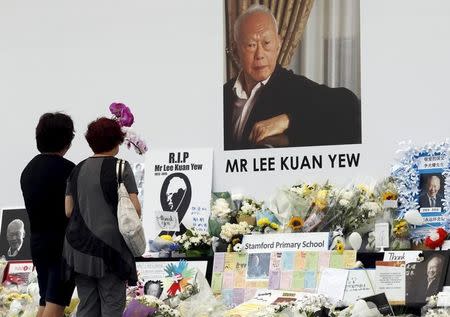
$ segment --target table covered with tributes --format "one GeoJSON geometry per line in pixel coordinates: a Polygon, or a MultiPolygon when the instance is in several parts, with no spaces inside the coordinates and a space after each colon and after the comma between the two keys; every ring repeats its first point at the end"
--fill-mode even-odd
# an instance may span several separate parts
{"type": "MultiPolygon", "coordinates": [[[[339,251],[291,251],[252,253],[235,252],[215,253],[214,257],[209,256],[193,258],[138,258],[137,263],[139,274],[139,285],[127,288],[127,306],[123,316],[193,316],[357,316],[445,316],[450,315],[450,308],[445,308],[450,302],[450,293],[446,292],[446,285],[450,285],[449,280],[448,251],[389,251],[373,253],[357,253],[351,250],[339,251]],[[433,286],[429,281],[434,269],[438,270],[435,294],[427,296],[426,292],[433,286]]],[[[4,272],[4,279],[0,294],[0,316],[35,316],[38,306],[39,295],[35,272],[27,261],[1,261],[1,267],[4,272]]],[[[65,310],[65,316],[76,316],[76,307],[78,300],[75,293],[70,306],[65,310]]]]}

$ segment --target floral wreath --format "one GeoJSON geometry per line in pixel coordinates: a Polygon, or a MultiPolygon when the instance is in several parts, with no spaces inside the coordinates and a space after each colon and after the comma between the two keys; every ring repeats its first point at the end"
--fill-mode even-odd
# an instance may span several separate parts
{"type": "MultiPolygon", "coordinates": [[[[418,161],[422,158],[437,156],[442,156],[449,160],[450,156],[450,145],[448,141],[438,144],[428,144],[422,147],[415,147],[409,142],[403,142],[399,145],[403,148],[398,151],[399,155],[398,161],[394,166],[392,170],[392,174],[398,187],[399,197],[398,219],[402,219],[407,211],[419,209],[418,199],[420,194],[419,187],[420,181],[420,177],[418,161]]],[[[442,175],[445,180],[444,186],[443,215],[445,219],[444,228],[447,232],[450,228],[450,161],[447,161],[447,165],[442,167],[442,175]]],[[[411,237],[415,242],[419,242],[425,239],[423,231],[419,229],[411,231],[411,237]]]]}
{"type": "Polygon", "coordinates": [[[134,122],[134,116],[131,111],[129,107],[122,103],[113,102],[109,107],[109,109],[113,117],[112,119],[116,120],[119,124],[122,130],[125,134],[125,138],[124,142],[129,150],[133,146],[137,154],[142,155],[146,153],[148,149],[145,141],[130,128],[134,122]]]}

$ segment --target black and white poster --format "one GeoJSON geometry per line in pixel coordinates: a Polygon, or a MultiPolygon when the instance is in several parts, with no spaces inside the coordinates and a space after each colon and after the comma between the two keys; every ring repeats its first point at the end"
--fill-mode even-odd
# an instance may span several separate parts
{"type": "Polygon", "coordinates": [[[151,240],[163,234],[173,235],[192,228],[201,231],[207,231],[210,211],[210,199],[212,184],[212,163],[213,153],[212,149],[193,149],[177,150],[154,150],[147,156],[146,167],[145,197],[146,205],[143,216],[143,223],[147,239],[151,240]]]}
{"type": "Polygon", "coordinates": [[[435,295],[442,290],[445,281],[448,264],[448,259],[449,253],[441,251],[423,251],[423,260],[419,262],[413,262],[406,265],[406,305],[416,305],[424,305],[429,297],[435,295]]]}
{"type": "Polygon", "coordinates": [[[0,256],[4,255],[7,260],[26,260],[31,259],[30,240],[30,228],[29,219],[25,208],[12,208],[10,209],[3,209],[1,215],[0,249],[0,256]]]}

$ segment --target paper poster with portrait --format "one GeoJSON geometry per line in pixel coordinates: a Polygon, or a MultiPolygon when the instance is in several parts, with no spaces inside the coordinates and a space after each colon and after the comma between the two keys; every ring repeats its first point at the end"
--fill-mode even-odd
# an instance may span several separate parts
{"type": "Polygon", "coordinates": [[[449,251],[423,251],[423,257],[420,258],[421,261],[408,263],[406,266],[406,278],[405,282],[406,294],[406,305],[413,306],[421,306],[425,304],[430,296],[437,295],[437,293],[441,291],[444,285],[448,268],[449,255],[449,251]]]}
{"type": "Polygon", "coordinates": [[[416,227],[412,229],[411,237],[416,242],[421,242],[429,233],[431,227],[443,227],[446,231],[450,230],[450,212],[448,203],[450,200],[450,171],[449,152],[450,148],[447,142],[440,144],[429,144],[419,148],[413,148],[409,146],[402,150],[400,161],[394,166],[393,175],[396,180],[399,190],[399,203],[400,219],[407,210],[418,210],[424,219],[425,225],[416,227]]]}
{"type": "Polygon", "coordinates": [[[328,145],[361,144],[360,59],[359,0],[349,1],[337,5],[328,0],[304,1],[275,1],[269,2],[261,0],[243,3],[235,1],[225,1],[225,33],[226,75],[223,88],[223,113],[224,151],[249,149],[328,145]]]}
{"type": "Polygon", "coordinates": [[[248,259],[246,277],[247,280],[269,280],[269,275],[271,259],[271,253],[253,253],[248,255],[248,259]]]}
{"type": "Polygon", "coordinates": [[[147,239],[152,240],[161,235],[178,235],[191,228],[204,232],[208,230],[208,222],[210,211],[210,202],[212,183],[212,166],[213,150],[208,148],[199,149],[185,149],[153,150],[146,158],[146,165],[145,197],[146,204],[143,214],[143,224],[147,239]]]}
{"type": "Polygon", "coordinates": [[[141,205],[142,209],[144,209],[144,189],[145,169],[145,164],[143,163],[132,163],[131,166],[134,175],[138,190],[138,198],[141,205]]]}
{"type": "MultiPolygon", "coordinates": [[[[169,274],[167,270],[169,266],[176,267],[180,264],[180,260],[164,261],[156,261],[153,259],[147,259],[149,260],[136,262],[136,266],[139,279],[142,284],[142,291],[144,295],[149,295],[154,296],[163,300],[168,297],[167,291],[170,287],[167,282],[167,279],[170,278],[169,274]]],[[[188,260],[185,270],[190,271],[189,279],[189,283],[195,283],[195,274],[201,274],[206,277],[209,271],[212,270],[212,261],[204,260],[188,260]]]]}
{"type": "Polygon", "coordinates": [[[1,218],[0,245],[0,255],[4,255],[7,260],[27,260],[31,259],[30,238],[30,226],[27,212],[25,208],[11,208],[9,209],[2,209],[1,218]]]}

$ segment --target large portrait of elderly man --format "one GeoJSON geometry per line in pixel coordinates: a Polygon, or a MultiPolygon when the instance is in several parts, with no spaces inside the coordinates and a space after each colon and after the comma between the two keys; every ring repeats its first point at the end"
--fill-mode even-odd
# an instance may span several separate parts
{"type": "Polygon", "coordinates": [[[359,17],[359,0],[334,1],[330,0],[295,0],[277,1],[225,0],[226,56],[226,77],[223,89],[224,97],[224,150],[236,150],[262,148],[354,144],[361,143],[360,62],[359,17]]]}
{"type": "Polygon", "coordinates": [[[3,209],[1,215],[0,247],[0,256],[4,256],[8,260],[31,260],[30,237],[30,228],[29,221],[26,209],[3,209]]]}

